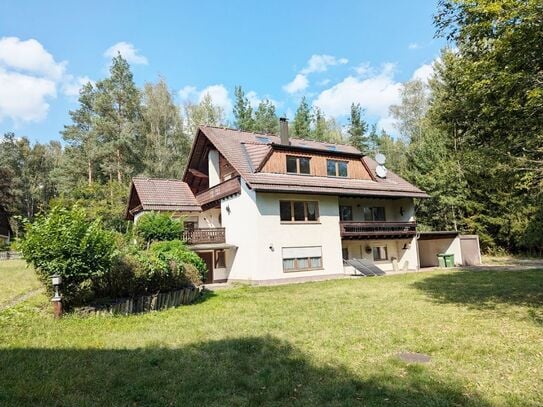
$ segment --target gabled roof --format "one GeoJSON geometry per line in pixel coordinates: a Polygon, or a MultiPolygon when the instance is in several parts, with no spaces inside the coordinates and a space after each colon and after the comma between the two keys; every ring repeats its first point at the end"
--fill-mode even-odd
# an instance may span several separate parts
{"type": "MultiPolygon", "coordinates": [[[[200,126],[195,139],[195,146],[200,137],[206,137],[220,152],[248,184],[252,188],[257,191],[292,192],[343,195],[402,197],[427,197],[428,195],[424,192],[392,172],[388,172],[387,178],[378,178],[375,173],[376,161],[364,155],[353,146],[290,138],[291,146],[280,145],[280,138],[274,135],[253,133],[233,129],[210,126],[200,126]],[[333,155],[354,157],[361,160],[372,175],[373,180],[366,180],[334,178],[315,176],[307,176],[287,174],[265,173],[259,171],[265,161],[275,149],[290,149],[298,151],[318,152],[333,155]]],[[[189,162],[189,166],[193,159],[194,147],[189,162]]]]}
{"type": "Polygon", "coordinates": [[[126,217],[129,219],[133,218],[131,211],[145,210],[170,211],[199,212],[201,208],[190,188],[186,183],[180,180],[149,178],[137,177],[132,179],[129,201],[126,217]]]}

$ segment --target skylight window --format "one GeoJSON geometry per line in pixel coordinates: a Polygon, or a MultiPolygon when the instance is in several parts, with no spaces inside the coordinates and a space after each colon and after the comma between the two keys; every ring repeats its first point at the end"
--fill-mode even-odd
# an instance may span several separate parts
{"type": "Polygon", "coordinates": [[[326,148],[331,151],[336,151],[337,149],[338,148],[334,145],[327,145],[326,148]]]}
{"type": "Polygon", "coordinates": [[[258,136],[256,137],[257,141],[258,141],[262,143],[270,143],[270,139],[268,137],[262,136],[258,136]]]}

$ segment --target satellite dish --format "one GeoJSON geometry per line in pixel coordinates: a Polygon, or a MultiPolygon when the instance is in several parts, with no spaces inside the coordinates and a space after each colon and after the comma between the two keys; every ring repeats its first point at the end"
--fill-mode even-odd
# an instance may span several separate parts
{"type": "Polygon", "coordinates": [[[378,165],[376,168],[376,175],[380,178],[386,178],[388,170],[387,170],[385,166],[381,165],[378,165]]]}
{"type": "Polygon", "coordinates": [[[381,153],[377,153],[375,156],[375,161],[380,165],[384,165],[386,161],[386,159],[385,155],[381,153]]]}

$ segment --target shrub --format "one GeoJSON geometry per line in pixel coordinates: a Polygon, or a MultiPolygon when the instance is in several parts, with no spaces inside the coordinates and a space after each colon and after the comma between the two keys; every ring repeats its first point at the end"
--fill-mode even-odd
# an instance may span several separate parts
{"type": "Polygon", "coordinates": [[[200,256],[199,256],[194,252],[187,248],[183,242],[179,240],[173,240],[171,241],[159,242],[153,243],[150,247],[150,251],[163,258],[181,263],[189,264],[195,267],[199,275],[198,278],[200,281],[205,281],[207,272],[207,266],[200,256]]]}
{"type": "Polygon", "coordinates": [[[147,244],[149,244],[154,241],[167,241],[179,239],[183,230],[182,220],[174,219],[169,214],[155,212],[151,212],[141,216],[137,221],[134,227],[136,235],[140,236],[147,244]]]}
{"type": "Polygon", "coordinates": [[[83,209],[75,206],[71,209],[54,207],[48,215],[42,215],[37,217],[34,223],[26,225],[24,237],[18,245],[26,261],[34,266],[39,276],[52,294],[50,279],[52,275],[57,274],[62,277],[62,292],[65,304],[70,305],[84,303],[92,294],[92,287],[93,283],[108,273],[111,267],[117,252],[112,234],[104,230],[101,225],[101,220],[89,221],[83,209]]]}
{"type": "Polygon", "coordinates": [[[119,256],[115,259],[110,272],[106,273],[98,282],[95,289],[96,293],[99,297],[108,297],[115,298],[148,294],[164,291],[168,291],[190,286],[200,285],[206,273],[206,266],[199,256],[187,249],[180,240],[153,243],[149,250],[141,250],[134,246],[125,246],[119,256]]]}

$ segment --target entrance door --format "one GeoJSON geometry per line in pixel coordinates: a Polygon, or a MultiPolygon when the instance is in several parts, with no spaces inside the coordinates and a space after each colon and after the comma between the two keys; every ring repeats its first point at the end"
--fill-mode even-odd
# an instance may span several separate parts
{"type": "Polygon", "coordinates": [[[207,273],[207,277],[205,283],[209,284],[213,282],[213,252],[204,252],[202,253],[197,253],[204,261],[206,264],[208,272],[207,273]]]}

